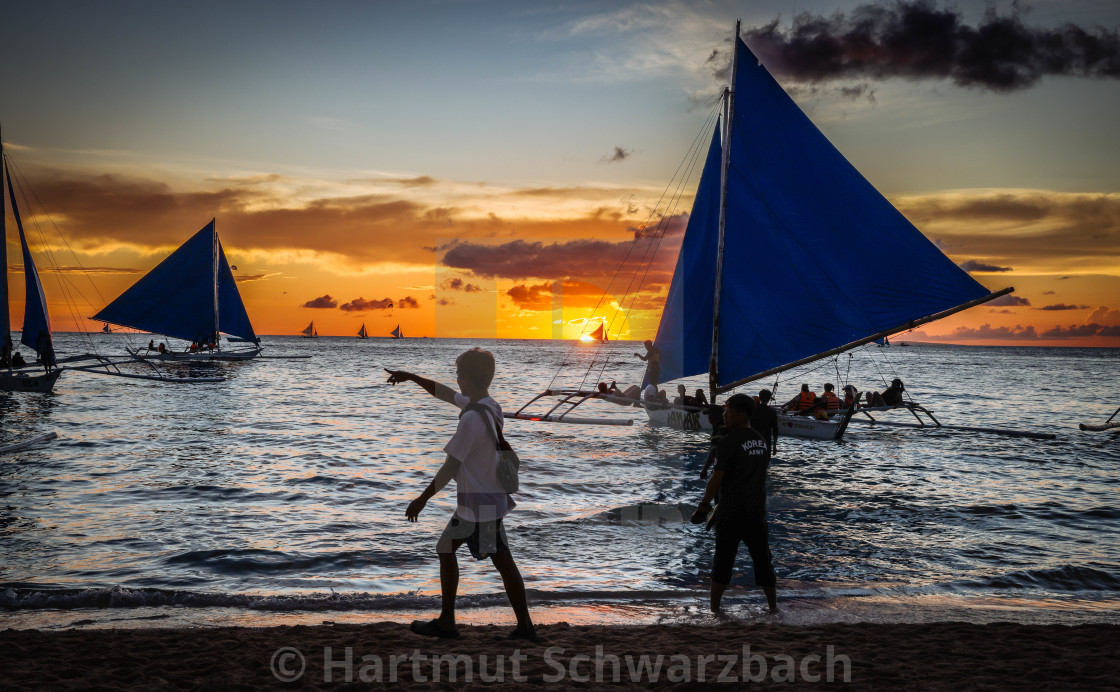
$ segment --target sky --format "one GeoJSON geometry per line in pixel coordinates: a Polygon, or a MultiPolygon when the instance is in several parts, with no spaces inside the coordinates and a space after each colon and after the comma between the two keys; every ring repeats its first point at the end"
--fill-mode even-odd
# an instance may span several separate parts
{"type": "MultiPolygon", "coordinates": [[[[696,180],[671,184],[695,140],[706,141],[737,17],[749,46],[839,150],[933,242],[989,289],[1017,288],[1013,295],[921,328],[901,339],[972,344],[1120,346],[1120,38],[1120,7],[1112,0],[1008,2],[702,1],[678,2],[415,0],[408,2],[43,2],[6,5],[0,36],[0,133],[17,178],[25,180],[43,207],[26,219],[39,260],[55,331],[100,328],[87,319],[213,218],[258,334],[295,334],[313,320],[321,335],[388,334],[398,323],[408,336],[573,338],[611,316],[611,336],[652,339],[696,180]],[[674,221],[640,284],[618,278],[628,251],[660,214],[674,221]]],[[[23,277],[9,275],[18,313],[23,277]]],[[[20,256],[9,233],[9,258],[20,256]]]]}

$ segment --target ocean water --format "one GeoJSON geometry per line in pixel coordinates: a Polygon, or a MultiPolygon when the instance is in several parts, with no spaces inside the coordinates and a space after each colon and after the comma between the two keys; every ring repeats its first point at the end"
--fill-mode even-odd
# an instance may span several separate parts
{"type": "MultiPolygon", "coordinates": [[[[137,626],[152,621],[207,625],[405,617],[438,604],[438,568],[433,546],[454,506],[453,487],[431,501],[417,524],[405,521],[404,510],[442,462],[458,413],[412,384],[387,386],[383,367],[409,370],[454,385],[454,356],[473,345],[491,349],[499,366],[491,394],[510,412],[546,387],[615,380],[635,384],[643,371],[630,342],[601,347],[550,341],[266,337],[266,355],[313,355],[310,359],[193,366],[193,374],[223,373],[221,384],[168,384],[65,372],[52,395],[0,394],[0,444],[54,430],[58,440],[0,457],[0,627],[137,626]]],[[[1079,432],[1077,422],[1103,422],[1116,408],[1120,350],[915,346],[862,350],[787,377],[778,384],[778,399],[792,397],[803,380],[819,390],[824,381],[881,389],[895,376],[944,423],[1054,433],[1056,440],[1038,440],[960,431],[853,425],[841,443],[782,439],[770,470],[769,517],[783,616],[788,622],[974,620],[1010,619],[1026,622],[1120,622],[1120,442],[1110,434],[1079,432]]],[[[512,547],[536,609],[586,621],[690,621],[703,618],[713,537],[687,521],[702,492],[707,436],[650,427],[641,410],[590,401],[579,409],[583,416],[634,419],[632,427],[506,421],[506,435],[524,460],[518,506],[507,522],[512,547]]],[[[461,551],[463,620],[508,617],[498,577],[488,563],[474,563],[461,551]]],[[[743,550],[727,600],[732,617],[761,619],[762,601],[743,550]]],[[[58,335],[59,353],[89,350],[87,337],[58,335]]],[[[123,352],[126,335],[97,335],[100,352],[123,352]]]]}

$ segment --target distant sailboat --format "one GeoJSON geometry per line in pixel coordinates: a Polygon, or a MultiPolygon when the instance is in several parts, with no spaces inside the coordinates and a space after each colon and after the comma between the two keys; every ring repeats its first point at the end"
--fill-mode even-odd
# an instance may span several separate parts
{"type": "Polygon", "coordinates": [[[113,331],[108,323],[105,323],[102,328],[101,331],[104,333],[112,333],[113,331]]]}
{"type": "Polygon", "coordinates": [[[404,338],[403,332],[398,324],[396,328],[390,333],[394,339],[400,339],[404,338]]]}
{"type": "Polygon", "coordinates": [[[357,334],[357,338],[364,339],[368,339],[368,334],[365,327],[364,322],[357,334]]]}
{"type": "Polygon", "coordinates": [[[216,231],[216,223],[214,219],[127,290],[94,316],[95,320],[189,341],[194,345],[190,352],[143,353],[139,350],[130,352],[136,357],[166,360],[244,360],[260,355],[258,342],[216,231]],[[251,344],[251,348],[231,351],[221,350],[220,333],[231,335],[251,344]]]}
{"type": "Polygon", "coordinates": [[[315,328],[313,320],[309,325],[300,332],[301,336],[305,338],[314,338],[318,336],[317,330],[315,328]]]}
{"type": "Polygon", "coordinates": [[[0,262],[3,266],[4,276],[0,286],[0,345],[4,370],[0,372],[0,391],[28,391],[44,393],[51,391],[61,372],[56,368],[46,301],[38,272],[27,243],[7,161],[0,137],[0,159],[3,163],[3,180],[7,185],[8,197],[19,235],[23,258],[25,285],[25,301],[21,343],[35,350],[40,355],[49,371],[42,374],[32,374],[29,368],[13,367],[11,358],[19,352],[12,347],[7,276],[8,270],[6,232],[6,216],[3,212],[3,196],[0,190],[0,262]]]}
{"type": "Polygon", "coordinates": [[[590,338],[601,343],[608,343],[608,336],[605,324],[601,323],[590,335],[590,338]]]}

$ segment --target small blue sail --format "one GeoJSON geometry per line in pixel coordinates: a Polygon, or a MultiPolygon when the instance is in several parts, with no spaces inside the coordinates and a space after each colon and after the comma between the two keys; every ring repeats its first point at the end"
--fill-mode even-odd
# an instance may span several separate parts
{"type": "Polygon", "coordinates": [[[44,345],[43,340],[50,340],[51,331],[44,292],[36,267],[27,243],[12,184],[10,173],[5,166],[5,173],[11,205],[21,243],[25,281],[25,298],[24,321],[22,329],[21,343],[33,349],[38,353],[44,345]]]}
{"type": "Polygon", "coordinates": [[[712,327],[714,311],[714,280],[717,257],[721,166],[720,126],[717,122],[697,190],[696,198],[689,219],[655,341],[661,352],[660,382],[664,382],[708,372],[712,347],[712,327]]]}
{"type": "MultiPolygon", "coordinates": [[[[96,320],[191,341],[207,341],[214,331],[215,313],[213,254],[216,231],[213,220],[116,299],[94,316],[96,320]]],[[[217,282],[219,330],[255,343],[256,337],[222,248],[219,242],[217,282]]]]}
{"type": "MultiPolygon", "coordinates": [[[[823,135],[736,36],[737,72],[730,134],[723,264],[719,314],[718,384],[723,387],[838,348],[989,295],[989,291],[953,263],[882,196],[823,135]]],[[[655,343],[662,349],[662,382],[706,371],[711,349],[713,287],[702,288],[715,277],[719,192],[705,189],[717,146],[713,143],[655,343]]]]}

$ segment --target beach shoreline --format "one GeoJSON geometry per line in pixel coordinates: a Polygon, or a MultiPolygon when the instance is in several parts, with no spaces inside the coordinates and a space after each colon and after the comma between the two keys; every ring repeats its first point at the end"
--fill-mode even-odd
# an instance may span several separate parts
{"type": "Polygon", "coordinates": [[[522,689],[582,685],[628,688],[675,687],[745,682],[791,689],[806,689],[830,682],[846,682],[851,689],[1114,689],[1120,666],[1115,651],[1120,625],[1026,625],[1010,623],[836,624],[813,626],[728,623],[709,625],[573,625],[563,621],[538,628],[545,641],[536,643],[506,640],[510,625],[460,625],[460,638],[443,640],[417,636],[402,622],[375,621],[365,624],[325,624],[310,626],[68,630],[0,630],[0,647],[4,652],[0,678],[8,689],[150,689],[154,688],[259,689],[330,689],[350,684],[364,689],[445,687],[522,689]]]}

